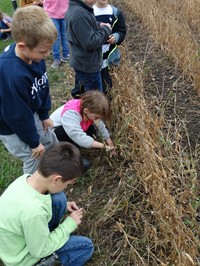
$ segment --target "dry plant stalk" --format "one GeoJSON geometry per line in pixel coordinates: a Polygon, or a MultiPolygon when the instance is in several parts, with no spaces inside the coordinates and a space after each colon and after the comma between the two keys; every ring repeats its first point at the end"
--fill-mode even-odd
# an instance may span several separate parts
{"type": "MultiPolygon", "coordinates": [[[[142,79],[129,62],[123,62],[120,67],[119,71],[113,73],[114,82],[113,95],[113,102],[112,106],[115,119],[116,131],[116,140],[121,157],[129,162],[125,169],[117,170],[121,180],[110,201],[106,205],[103,212],[96,223],[94,228],[106,226],[112,231],[111,235],[122,233],[117,242],[116,246],[118,257],[114,264],[123,256],[129,257],[129,261],[126,261],[126,265],[175,265],[179,266],[186,265],[195,265],[195,259],[199,256],[197,229],[193,231],[190,227],[186,226],[183,220],[188,211],[183,208],[183,203],[193,197],[190,190],[185,183],[182,187],[182,197],[175,192],[180,181],[181,177],[176,172],[182,150],[179,155],[175,150],[167,148],[160,140],[163,135],[161,130],[164,117],[153,117],[148,110],[144,97],[142,79]]],[[[123,51],[123,58],[126,58],[125,51],[123,51]]],[[[106,237],[104,241],[109,241],[106,237]]],[[[190,218],[194,221],[194,217],[190,218]]]]}
{"type": "Polygon", "coordinates": [[[199,46],[196,38],[192,28],[199,27],[200,23],[199,13],[200,7],[200,2],[196,0],[181,0],[177,1],[153,0],[138,1],[134,0],[125,0],[127,6],[135,13],[140,17],[143,22],[148,28],[150,32],[161,46],[166,50],[168,54],[172,56],[177,64],[182,70],[186,74],[192,79],[199,93],[200,93],[200,78],[199,71],[200,67],[199,54],[199,46]]]}

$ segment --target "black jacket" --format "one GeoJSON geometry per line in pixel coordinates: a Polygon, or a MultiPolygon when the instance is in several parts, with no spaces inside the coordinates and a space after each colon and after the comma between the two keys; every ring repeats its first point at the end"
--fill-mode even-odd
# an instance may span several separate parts
{"type": "Polygon", "coordinates": [[[93,13],[93,9],[87,5],[81,0],[69,0],[69,7],[66,15],[67,27],[67,38],[70,45],[70,66],[80,71],[88,73],[93,73],[101,70],[102,63],[102,46],[106,41],[111,33],[111,30],[106,26],[100,27],[98,22],[97,22],[93,13]]]}

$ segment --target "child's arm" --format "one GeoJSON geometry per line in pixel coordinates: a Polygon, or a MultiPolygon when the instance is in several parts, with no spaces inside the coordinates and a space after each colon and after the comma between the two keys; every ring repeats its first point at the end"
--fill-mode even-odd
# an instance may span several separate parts
{"type": "Polygon", "coordinates": [[[76,38],[81,44],[84,50],[89,51],[95,50],[101,47],[106,41],[108,37],[111,33],[112,31],[109,26],[109,24],[99,24],[100,28],[98,30],[94,30],[92,23],[88,23],[88,18],[84,17],[79,17],[73,25],[72,27],[74,32],[76,33],[76,38]]]}
{"type": "Polygon", "coordinates": [[[99,120],[95,122],[95,123],[97,127],[100,132],[101,136],[105,141],[107,145],[103,144],[105,143],[100,143],[100,144],[99,146],[98,142],[93,144],[95,145],[93,146],[96,146],[100,148],[105,148],[107,152],[108,151],[113,151],[115,148],[113,143],[110,137],[110,135],[103,121],[101,120],[99,120]]]}
{"type": "MultiPolygon", "coordinates": [[[[118,45],[120,45],[123,41],[126,35],[126,24],[124,16],[121,11],[119,11],[118,18],[117,22],[115,23],[113,27],[111,37],[112,35],[115,39],[115,43],[118,45]]],[[[108,39],[111,41],[112,41],[112,39],[108,39]]],[[[110,43],[109,40],[108,42],[110,43]]]]}
{"type": "Polygon", "coordinates": [[[62,223],[60,223],[56,229],[50,232],[48,226],[46,215],[39,215],[32,218],[28,219],[23,222],[23,230],[26,241],[28,251],[32,256],[36,258],[40,258],[45,257],[51,254],[56,250],[57,250],[61,247],[67,242],[69,238],[71,233],[76,229],[78,224],[80,224],[82,217],[82,211],[78,210],[73,213],[72,217],[67,216],[62,223]],[[34,227],[34,232],[32,231],[34,227]]]}
{"type": "Polygon", "coordinates": [[[104,144],[106,143],[99,142],[94,140],[92,144],[92,148],[97,148],[106,149],[104,150],[108,151],[115,148],[114,147],[113,145],[111,148],[111,146],[104,144]]]}
{"type": "Polygon", "coordinates": [[[69,110],[65,112],[61,118],[61,123],[66,133],[75,143],[81,147],[86,148],[91,148],[93,142],[93,138],[87,135],[83,130],[80,124],[82,120],[82,118],[80,114],[76,111],[72,110],[69,110]]]}
{"type": "Polygon", "coordinates": [[[7,21],[5,24],[9,27],[6,29],[0,29],[1,34],[2,33],[11,32],[11,23],[7,21]]]}

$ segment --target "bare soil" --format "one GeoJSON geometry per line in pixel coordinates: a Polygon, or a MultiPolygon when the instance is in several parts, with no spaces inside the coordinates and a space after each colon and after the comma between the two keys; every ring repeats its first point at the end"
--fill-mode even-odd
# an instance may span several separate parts
{"type": "MultiPolygon", "coordinates": [[[[165,109],[166,123],[170,123],[170,121],[174,121],[175,116],[180,121],[184,121],[192,149],[197,148],[200,136],[200,97],[198,96],[196,88],[194,88],[191,80],[187,79],[173,61],[161,48],[155,41],[148,31],[148,29],[144,29],[139,19],[133,14],[128,15],[128,33],[127,42],[129,54],[132,62],[137,68],[143,72],[144,92],[148,104],[153,107],[151,111],[157,113],[162,106],[165,109]]],[[[183,141],[188,142],[186,138],[183,141]]]]}

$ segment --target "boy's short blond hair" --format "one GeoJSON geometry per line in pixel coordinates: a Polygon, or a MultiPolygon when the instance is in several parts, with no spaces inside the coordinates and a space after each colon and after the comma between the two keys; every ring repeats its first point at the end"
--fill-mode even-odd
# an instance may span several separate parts
{"type": "Polygon", "coordinates": [[[29,49],[32,49],[38,45],[38,44],[43,42],[52,43],[56,40],[57,36],[57,32],[55,27],[51,19],[48,15],[43,9],[43,8],[36,6],[26,6],[28,7],[18,8],[15,12],[12,21],[11,28],[12,36],[14,39],[16,43],[23,41],[29,49]]]}

